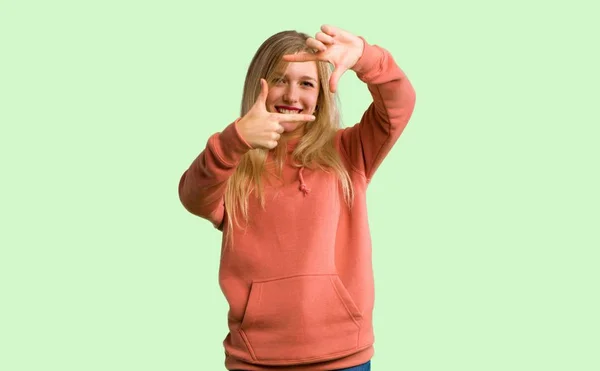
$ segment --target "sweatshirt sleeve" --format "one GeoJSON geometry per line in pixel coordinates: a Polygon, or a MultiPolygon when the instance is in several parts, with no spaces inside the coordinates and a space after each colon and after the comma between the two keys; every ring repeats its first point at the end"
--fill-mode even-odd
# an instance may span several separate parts
{"type": "Polygon", "coordinates": [[[368,182],[401,135],[413,112],[416,98],[414,89],[404,73],[398,66],[389,52],[383,48],[368,44],[362,36],[364,44],[363,54],[356,64],[353,69],[361,81],[365,82],[372,96],[373,101],[364,113],[359,123],[341,130],[340,139],[341,150],[354,169],[365,175],[368,182]]]}
{"type": "Polygon", "coordinates": [[[225,213],[224,197],[227,181],[234,172],[243,155],[251,149],[250,145],[239,135],[236,125],[240,118],[230,124],[221,133],[216,133],[209,137],[205,148],[184,172],[180,179],[178,190],[180,200],[184,207],[191,213],[208,220],[217,228],[221,227],[225,213]]]}

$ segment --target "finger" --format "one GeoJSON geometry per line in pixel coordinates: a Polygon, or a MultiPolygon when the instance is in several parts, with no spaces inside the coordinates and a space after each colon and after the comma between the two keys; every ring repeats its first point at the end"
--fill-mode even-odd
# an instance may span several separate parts
{"type": "Polygon", "coordinates": [[[301,53],[284,55],[282,58],[284,61],[291,62],[297,62],[314,61],[318,61],[319,59],[316,55],[311,53],[305,52],[299,52],[301,53]]]}
{"type": "Polygon", "coordinates": [[[330,45],[335,43],[335,41],[333,37],[322,32],[318,32],[316,35],[316,40],[320,41],[321,43],[330,45]]]}
{"type": "Polygon", "coordinates": [[[284,129],[282,125],[281,126],[278,122],[274,122],[276,123],[273,123],[270,129],[273,131],[278,134],[282,134],[284,131],[284,129]]]}
{"type": "Polygon", "coordinates": [[[275,119],[280,122],[298,122],[313,121],[316,119],[314,115],[302,114],[281,114],[277,113],[279,114],[275,114],[275,119]]]}
{"type": "Polygon", "coordinates": [[[338,83],[342,75],[345,71],[345,68],[336,67],[333,72],[330,78],[330,82],[329,83],[331,92],[334,93],[336,92],[338,83]]]}
{"type": "Polygon", "coordinates": [[[322,42],[314,38],[308,38],[306,41],[306,45],[316,50],[321,51],[325,51],[327,48],[322,42]]]}
{"type": "Polygon", "coordinates": [[[333,37],[337,36],[337,28],[334,27],[330,25],[323,25],[320,27],[321,31],[328,35],[333,37]]]}

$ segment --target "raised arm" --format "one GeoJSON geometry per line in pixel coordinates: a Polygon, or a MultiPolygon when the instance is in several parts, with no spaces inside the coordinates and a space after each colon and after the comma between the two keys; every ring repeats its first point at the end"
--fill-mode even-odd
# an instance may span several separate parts
{"type": "Polygon", "coordinates": [[[398,66],[389,52],[381,47],[369,44],[362,38],[364,45],[363,54],[352,69],[360,80],[366,83],[372,97],[373,101],[364,113],[359,123],[341,131],[341,150],[355,169],[363,173],[369,181],[400,136],[407,124],[413,112],[416,99],[415,92],[410,82],[404,73],[398,66]]]}
{"type": "Polygon", "coordinates": [[[284,56],[284,60],[297,62],[308,61],[327,61],[335,67],[329,80],[330,92],[335,92],[341,75],[348,70],[354,70],[360,80],[366,83],[374,101],[365,112],[360,122],[352,127],[340,131],[339,135],[341,151],[355,169],[370,179],[401,134],[412,114],[415,104],[415,93],[411,84],[401,69],[397,65],[389,52],[381,47],[368,44],[365,39],[333,26],[323,25],[320,32],[307,40],[306,44],[318,52],[314,53],[300,53],[284,56]]]}
{"type": "Polygon", "coordinates": [[[234,172],[242,157],[250,148],[239,133],[236,127],[236,122],[230,124],[220,133],[213,134],[208,140],[205,149],[200,153],[183,174],[180,179],[178,190],[181,203],[190,213],[209,220],[217,228],[221,225],[224,215],[224,197],[227,181],[234,172]]]}
{"type": "Polygon", "coordinates": [[[191,164],[181,177],[178,190],[181,203],[190,213],[211,221],[217,229],[221,226],[225,212],[224,196],[228,180],[234,173],[244,154],[254,148],[271,149],[276,146],[283,130],[281,122],[304,121],[313,121],[316,117],[305,114],[284,114],[269,112],[266,108],[266,103],[269,87],[265,80],[261,78],[261,91],[252,108],[241,118],[230,124],[220,133],[213,134],[209,139],[205,148],[191,164]]]}

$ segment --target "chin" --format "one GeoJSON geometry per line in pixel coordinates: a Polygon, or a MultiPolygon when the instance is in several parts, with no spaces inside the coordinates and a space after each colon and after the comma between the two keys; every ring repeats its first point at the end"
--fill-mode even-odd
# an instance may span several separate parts
{"type": "Polygon", "coordinates": [[[305,123],[289,123],[284,122],[280,123],[286,133],[289,133],[294,131],[304,124],[305,123]]]}

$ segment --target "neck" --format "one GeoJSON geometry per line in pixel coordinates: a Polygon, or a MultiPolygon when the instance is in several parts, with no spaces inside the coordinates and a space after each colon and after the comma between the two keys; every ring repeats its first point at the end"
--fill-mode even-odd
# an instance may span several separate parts
{"type": "Polygon", "coordinates": [[[301,125],[293,131],[291,132],[286,132],[282,133],[281,138],[287,141],[301,138],[305,133],[305,125],[301,125]]]}

